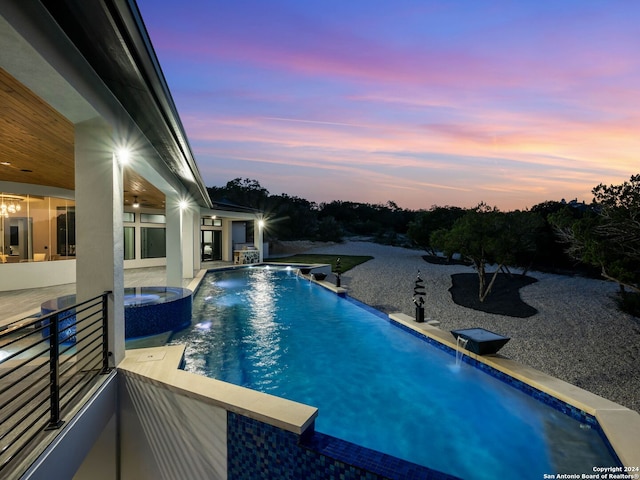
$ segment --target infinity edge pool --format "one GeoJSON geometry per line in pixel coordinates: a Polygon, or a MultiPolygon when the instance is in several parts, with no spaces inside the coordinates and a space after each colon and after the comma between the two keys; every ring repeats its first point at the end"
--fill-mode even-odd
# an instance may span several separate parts
{"type": "MultiPolygon", "coordinates": [[[[126,361],[119,367],[132,374],[154,379],[186,395],[223,408],[229,412],[256,420],[297,435],[304,435],[313,425],[318,412],[316,408],[186,372],[179,369],[184,351],[184,346],[165,346],[148,349],[128,351],[126,361]],[[145,363],[145,358],[152,360],[145,363]]],[[[465,355],[473,362],[490,367],[594,417],[623,465],[634,469],[640,465],[640,414],[585,390],[499,355],[481,356],[465,350],[465,355]]],[[[389,319],[400,327],[412,331],[455,351],[456,345],[449,333],[427,324],[418,324],[408,315],[398,313],[389,315],[389,319]]],[[[321,281],[317,283],[339,294],[344,294],[344,289],[338,289],[329,282],[321,281]]],[[[202,271],[189,287],[195,292],[206,271],[202,271]]]]}

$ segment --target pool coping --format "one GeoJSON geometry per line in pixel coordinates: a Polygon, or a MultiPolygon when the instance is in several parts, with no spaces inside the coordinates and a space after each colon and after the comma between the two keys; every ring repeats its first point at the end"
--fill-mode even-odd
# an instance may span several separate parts
{"type": "MultiPolygon", "coordinates": [[[[564,381],[498,354],[481,355],[465,350],[464,354],[475,360],[499,371],[583,411],[595,417],[607,438],[611,446],[624,466],[632,468],[640,467],[640,414],[635,411],[564,381]]],[[[451,334],[435,326],[423,323],[417,323],[411,316],[401,313],[393,313],[388,316],[392,320],[456,351],[456,342],[451,334]]]]}
{"type": "Polygon", "coordinates": [[[180,369],[186,347],[182,345],[165,345],[167,346],[145,348],[126,351],[125,359],[116,367],[125,375],[166,388],[177,393],[271,425],[301,435],[313,424],[318,414],[317,408],[232,384],[185,371],[180,369]]]}

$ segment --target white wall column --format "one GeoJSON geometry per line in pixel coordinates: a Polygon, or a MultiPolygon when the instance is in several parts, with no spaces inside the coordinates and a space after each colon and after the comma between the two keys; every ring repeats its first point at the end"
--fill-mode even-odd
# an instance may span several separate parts
{"type": "Polygon", "coordinates": [[[233,260],[233,224],[232,220],[223,217],[222,222],[222,240],[221,238],[222,246],[222,260],[228,262],[233,260]]]}
{"type": "Polygon", "coordinates": [[[255,219],[254,222],[254,239],[253,237],[254,246],[258,249],[259,253],[259,262],[263,262],[264,258],[263,238],[264,234],[263,229],[264,231],[264,221],[261,219],[255,219]]]}
{"type": "Polygon", "coordinates": [[[193,244],[193,266],[194,272],[201,270],[201,241],[202,237],[201,232],[201,216],[200,209],[196,206],[193,211],[193,222],[192,226],[193,244]]]}
{"type": "Polygon", "coordinates": [[[112,360],[115,366],[124,358],[124,300],[123,253],[123,192],[122,169],[117,160],[114,151],[113,133],[111,127],[99,117],[77,124],[75,128],[76,261],[76,296],[78,302],[101,294],[106,291],[113,291],[109,305],[109,349],[113,353],[112,360]]]}
{"type": "Polygon", "coordinates": [[[171,286],[182,287],[183,273],[183,214],[180,207],[180,198],[175,194],[166,194],[166,266],[167,286],[171,286]]]}
{"type": "Polygon", "coordinates": [[[198,206],[189,205],[181,207],[182,223],[182,265],[183,263],[182,276],[183,279],[192,279],[194,275],[195,252],[194,251],[194,219],[198,210],[198,206]]]}

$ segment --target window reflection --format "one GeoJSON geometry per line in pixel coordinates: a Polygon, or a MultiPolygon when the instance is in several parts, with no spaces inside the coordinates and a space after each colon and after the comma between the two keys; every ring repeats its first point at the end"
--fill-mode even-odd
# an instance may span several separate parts
{"type": "Polygon", "coordinates": [[[12,263],[66,259],[75,257],[75,201],[62,198],[20,194],[11,192],[0,192],[0,263],[12,263]]]}

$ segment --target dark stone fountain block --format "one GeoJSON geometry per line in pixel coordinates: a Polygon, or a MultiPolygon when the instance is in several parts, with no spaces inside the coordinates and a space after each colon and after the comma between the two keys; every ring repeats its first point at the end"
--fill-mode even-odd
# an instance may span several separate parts
{"type": "Polygon", "coordinates": [[[467,340],[466,349],[479,355],[494,354],[498,352],[510,339],[510,337],[506,337],[482,328],[471,328],[467,329],[452,330],[451,333],[456,339],[461,338],[467,340]]]}

